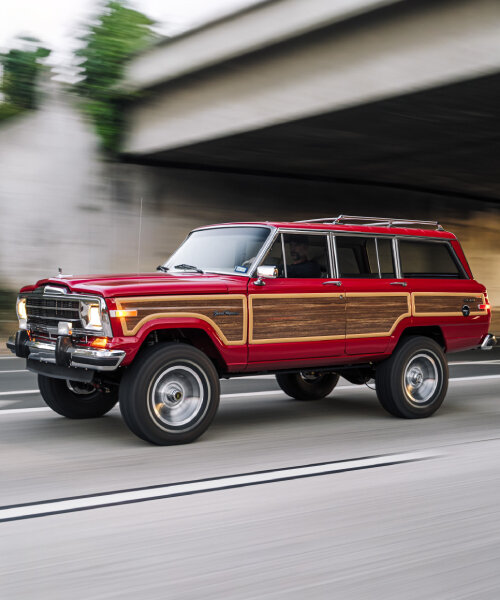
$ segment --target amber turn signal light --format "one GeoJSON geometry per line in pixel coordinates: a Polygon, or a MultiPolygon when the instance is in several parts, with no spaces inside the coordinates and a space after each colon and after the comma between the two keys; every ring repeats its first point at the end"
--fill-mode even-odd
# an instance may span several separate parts
{"type": "Polygon", "coordinates": [[[110,311],[111,316],[118,317],[116,318],[136,317],[137,315],[137,310],[125,310],[122,309],[118,310],[110,311]]]}
{"type": "Polygon", "coordinates": [[[100,348],[105,348],[107,344],[108,340],[107,338],[94,338],[91,343],[92,348],[93,347],[100,348]]]}

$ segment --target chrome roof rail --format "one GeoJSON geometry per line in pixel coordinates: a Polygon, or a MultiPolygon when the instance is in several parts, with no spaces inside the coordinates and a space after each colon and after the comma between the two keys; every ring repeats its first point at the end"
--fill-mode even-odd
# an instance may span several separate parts
{"type": "Polygon", "coordinates": [[[346,215],[340,215],[336,217],[330,217],[315,219],[296,221],[298,223],[320,223],[343,224],[355,224],[377,226],[385,226],[389,227],[396,226],[413,226],[418,225],[430,227],[433,227],[437,230],[445,230],[438,221],[432,221],[379,217],[358,216],[346,215]]]}

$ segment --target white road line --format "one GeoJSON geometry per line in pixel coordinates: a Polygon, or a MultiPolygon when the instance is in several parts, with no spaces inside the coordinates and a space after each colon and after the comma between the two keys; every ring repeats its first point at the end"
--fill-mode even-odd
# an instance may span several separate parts
{"type": "Polygon", "coordinates": [[[14,391],[0,392],[0,396],[20,395],[29,394],[39,393],[39,389],[35,389],[33,390],[20,390],[14,391]]]}
{"type": "Polygon", "coordinates": [[[0,375],[5,374],[20,373],[24,373],[31,372],[27,369],[22,369],[18,370],[0,370],[0,375]]]}
{"type": "Polygon", "coordinates": [[[66,512],[93,509],[108,506],[133,503],[177,496],[214,491],[223,489],[241,487],[336,473],[340,472],[372,468],[423,460],[437,455],[426,452],[409,452],[396,454],[309,465],[217,478],[170,484],[145,488],[105,493],[81,497],[51,500],[44,502],[14,506],[0,507],[0,522],[37,517],[66,512]]]}
{"type": "Polygon", "coordinates": [[[450,378],[450,383],[453,382],[469,381],[474,380],[479,380],[479,381],[483,380],[500,379],[500,374],[497,374],[493,375],[472,376],[468,377],[460,377],[450,378]]]}
{"type": "Polygon", "coordinates": [[[488,361],[475,361],[453,362],[449,362],[448,364],[449,366],[476,365],[495,365],[500,364],[500,360],[492,360],[488,361]]]}
{"type": "Polygon", "coordinates": [[[48,407],[31,407],[33,408],[11,409],[0,410],[0,416],[7,415],[18,414],[20,413],[43,412],[52,410],[48,407]]]}

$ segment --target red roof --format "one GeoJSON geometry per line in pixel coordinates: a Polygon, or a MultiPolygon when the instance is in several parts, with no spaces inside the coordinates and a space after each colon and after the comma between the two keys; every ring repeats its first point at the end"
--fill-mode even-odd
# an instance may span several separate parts
{"type": "Polygon", "coordinates": [[[206,229],[204,228],[236,225],[240,226],[244,225],[251,226],[269,226],[284,229],[298,229],[306,231],[333,231],[359,233],[384,234],[410,236],[429,237],[455,240],[456,236],[450,232],[443,230],[425,228],[390,226],[380,226],[357,224],[350,224],[348,225],[327,223],[262,221],[257,221],[253,222],[245,222],[223,223],[196,228],[199,229],[206,229]]]}

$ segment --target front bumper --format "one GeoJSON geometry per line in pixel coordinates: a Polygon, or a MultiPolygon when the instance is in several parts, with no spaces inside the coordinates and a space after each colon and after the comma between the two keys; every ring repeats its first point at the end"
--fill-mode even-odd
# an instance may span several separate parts
{"type": "Polygon", "coordinates": [[[7,342],[7,346],[16,356],[37,362],[51,364],[61,367],[90,369],[96,371],[112,371],[118,368],[126,355],[124,350],[114,350],[75,346],[69,336],[60,336],[56,342],[46,342],[30,340],[25,331],[21,330],[7,342]]]}

